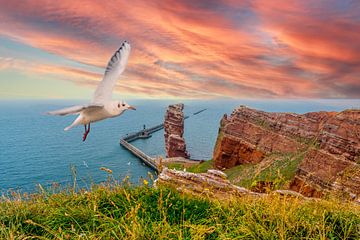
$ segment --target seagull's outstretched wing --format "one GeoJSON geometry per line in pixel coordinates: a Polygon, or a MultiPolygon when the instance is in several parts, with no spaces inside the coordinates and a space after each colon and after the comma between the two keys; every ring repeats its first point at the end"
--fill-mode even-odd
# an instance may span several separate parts
{"type": "Polygon", "coordinates": [[[82,111],[82,110],[89,109],[95,109],[102,108],[105,106],[101,104],[89,104],[87,105],[78,105],[66,108],[61,109],[59,110],[51,111],[47,112],[47,114],[52,115],[58,115],[63,116],[67,115],[76,114],[82,111]]]}
{"type": "Polygon", "coordinates": [[[102,103],[108,101],[112,99],[112,92],[117,80],[119,76],[124,70],[128,61],[129,54],[131,49],[130,44],[126,41],[124,41],[121,46],[113,55],[109,61],[105,71],[104,76],[102,80],[99,84],[94,94],[93,99],[93,103],[102,103]]]}

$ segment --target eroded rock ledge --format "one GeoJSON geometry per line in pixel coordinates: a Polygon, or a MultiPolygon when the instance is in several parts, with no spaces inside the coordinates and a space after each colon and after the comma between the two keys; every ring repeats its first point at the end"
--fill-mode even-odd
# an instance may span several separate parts
{"type": "Polygon", "coordinates": [[[309,196],[320,196],[327,191],[336,191],[345,192],[355,199],[360,196],[360,110],[347,110],[340,112],[313,112],[304,114],[284,113],[270,113],[240,106],[228,118],[225,114],[221,121],[218,138],[214,151],[214,162],[216,167],[220,169],[229,168],[242,164],[249,163],[257,164],[273,153],[295,153],[300,151],[304,152],[304,156],[296,171],[295,176],[289,188],[309,196]]]}
{"type": "MultiPolygon", "coordinates": [[[[231,197],[248,196],[261,197],[268,194],[254,192],[242,187],[231,184],[229,180],[227,179],[227,175],[221,171],[213,169],[208,170],[206,173],[194,173],[163,168],[162,172],[159,175],[155,182],[155,187],[158,185],[163,185],[172,187],[176,189],[181,192],[198,195],[203,195],[215,197],[218,199],[231,199],[231,197]]],[[[308,199],[302,195],[292,190],[277,190],[272,192],[272,194],[278,194],[284,196],[291,197],[295,197],[303,199],[308,199]]]]}
{"type": "Polygon", "coordinates": [[[170,158],[171,157],[181,157],[188,158],[190,157],[186,149],[186,145],[185,141],[183,137],[184,131],[184,116],[183,112],[184,104],[175,104],[173,105],[169,105],[165,115],[164,128],[165,133],[164,134],[165,139],[166,157],[170,158]]]}

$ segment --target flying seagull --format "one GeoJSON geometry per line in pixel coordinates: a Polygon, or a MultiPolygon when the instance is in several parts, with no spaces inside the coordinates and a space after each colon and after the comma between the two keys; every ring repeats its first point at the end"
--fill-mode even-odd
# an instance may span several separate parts
{"type": "Polygon", "coordinates": [[[127,109],[136,110],[135,107],[131,106],[124,101],[112,100],[112,91],[120,74],[124,71],[127,63],[131,48],[129,42],[124,41],[121,46],[113,55],[109,61],[102,80],[97,87],[94,93],[93,98],[91,103],[83,105],[78,105],[58,110],[47,112],[51,115],[58,115],[62,116],[69,115],[79,115],[72,124],[64,129],[66,131],[80,124],[84,125],[85,131],[83,137],[83,141],[85,141],[90,131],[90,123],[119,116],[127,109]]]}

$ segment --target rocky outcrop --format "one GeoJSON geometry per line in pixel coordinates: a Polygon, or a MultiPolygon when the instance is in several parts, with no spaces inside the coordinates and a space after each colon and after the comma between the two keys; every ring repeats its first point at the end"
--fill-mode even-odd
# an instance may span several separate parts
{"type": "MultiPolygon", "coordinates": [[[[300,192],[307,196],[321,197],[324,193],[333,190],[342,190],[340,185],[335,187],[335,182],[340,180],[340,174],[345,173],[345,171],[351,168],[357,164],[340,157],[337,157],[323,150],[311,149],[306,154],[303,160],[298,167],[295,177],[290,186],[290,189],[296,191],[300,192]]],[[[360,187],[360,184],[351,189],[353,190],[347,189],[343,192],[357,192],[360,187]]]]}
{"type": "Polygon", "coordinates": [[[288,154],[302,152],[304,157],[297,168],[295,176],[289,188],[303,193],[308,196],[320,196],[327,191],[340,191],[355,195],[357,197],[360,193],[360,175],[359,171],[360,157],[360,110],[346,110],[342,112],[313,112],[304,114],[284,113],[269,113],[248,108],[243,105],[232,112],[231,116],[225,116],[221,119],[219,133],[213,156],[215,166],[220,169],[233,167],[240,164],[249,163],[257,164],[271,154],[280,153],[288,154]],[[351,175],[353,180],[348,176],[351,175]]]}
{"type": "Polygon", "coordinates": [[[360,110],[346,110],[336,114],[333,117],[329,118],[325,121],[320,122],[319,129],[319,133],[318,140],[320,144],[320,148],[325,150],[330,153],[334,155],[343,157],[347,160],[355,162],[360,160],[360,110]]]}
{"type": "Polygon", "coordinates": [[[189,154],[187,153],[185,141],[183,137],[184,131],[184,116],[183,112],[184,104],[175,104],[173,105],[169,105],[165,115],[164,128],[165,134],[164,132],[165,139],[166,157],[180,157],[189,158],[189,154]]]}
{"type": "MultiPolygon", "coordinates": [[[[175,188],[179,191],[184,193],[188,193],[196,195],[203,195],[215,197],[218,199],[224,199],[228,200],[232,197],[250,196],[259,197],[266,196],[266,194],[251,191],[245,188],[234,185],[227,179],[227,175],[223,172],[218,170],[212,169],[209,170],[205,173],[194,173],[183,171],[173,170],[166,168],[164,168],[155,181],[154,186],[162,185],[169,186],[175,188]]],[[[278,194],[282,196],[289,197],[294,197],[302,199],[307,199],[303,195],[291,190],[277,190],[270,193],[274,194],[278,194]]]]}
{"type": "Polygon", "coordinates": [[[225,198],[231,195],[260,195],[260,194],[252,192],[244,188],[231,184],[227,178],[226,174],[218,170],[209,170],[205,173],[194,173],[183,171],[173,170],[166,168],[164,168],[158,177],[156,181],[156,185],[160,184],[165,185],[176,188],[180,191],[195,194],[210,194],[218,197],[219,198],[225,198]]]}

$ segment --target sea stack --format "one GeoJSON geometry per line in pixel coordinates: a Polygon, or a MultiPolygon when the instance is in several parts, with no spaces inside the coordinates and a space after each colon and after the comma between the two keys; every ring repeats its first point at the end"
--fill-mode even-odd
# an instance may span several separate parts
{"type": "Polygon", "coordinates": [[[184,104],[175,104],[173,105],[169,105],[167,110],[165,114],[164,128],[165,132],[164,135],[165,139],[166,157],[170,158],[171,157],[181,157],[188,158],[190,157],[186,149],[186,145],[185,141],[183,137],[184,129],[184,116],[183,112],[184,104]]]}

